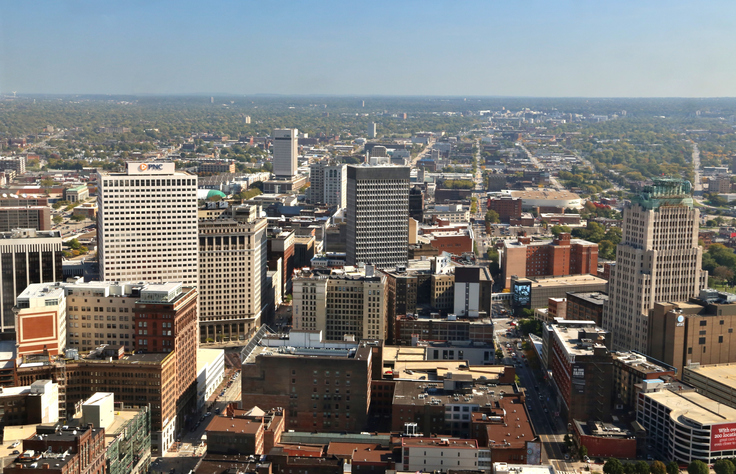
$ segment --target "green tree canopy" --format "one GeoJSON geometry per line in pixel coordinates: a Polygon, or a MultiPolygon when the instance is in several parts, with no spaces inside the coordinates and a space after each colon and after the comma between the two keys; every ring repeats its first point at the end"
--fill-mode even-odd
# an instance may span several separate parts
{"type": "MultiPolygon", "coordinates": [[[[666,465],[662,462],[657,460],[652,463],[650,469],[651,474],[667,474],[667,470],[666,465]]],[[[729,473],[732,474],[734,473],[729,473]]]]}
{"type": "Polygon", "coordinates": [[[695,460],[689,464],[687,470],[688,474],[709,474],[709,469],[707,464],[699,460],[695,460]]]}
{"type": "Polygon", "coordinates": [[[715,462],[713,467],[716,474],[734,474],[736,471],[736,467],[730,460],[726,459],[720,459],[715,462]]]}
{"type": "Polygon", "coordinates": [[[560,233],[568,233],[572,232],[572,229],[568,226],[560,225],[556,225],[551,228],[551,233],[556,237],[558,237],[560,233]]]}
{"type": "Polygon", "coordinates": [[[604,474],[624,474],[624,467],[622,463],[618,459],[614,458],[610,458],[604,463],[603,470],[604,474]]]}
{"type": "Polygon", "coordinates": [[[499,223],[500,221],[500,217],[498,213],[494,210],[489,209],[486,213],[485,216],[485,223],[488,224],[499,223]]]}
{"type": "Polygon", "coordinates": [[[667,474],[679,474],[679,466],[677,462],[675,461],[671,461],[666,466],[667,470],[667,474]]]}

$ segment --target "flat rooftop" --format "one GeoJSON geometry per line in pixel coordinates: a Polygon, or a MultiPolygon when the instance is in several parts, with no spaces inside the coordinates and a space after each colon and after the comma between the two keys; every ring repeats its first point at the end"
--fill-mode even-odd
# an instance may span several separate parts
{"type": "Polygon", "coordinates": [[[697,366],[695,365],[684,368],[693,376],[698,377],[704,377],[709,379],[718,384],[724,385],[732,390],[736,390],[736,363],[722,363],[724,364],[703,365],[697,366]]]}
{"type": "Polygon", "coordinates": [[[511,190],[507,192],[514,197],[518,197],[528,199],[546,199],[550,200],[567,199],[580,199],[579,195],[566,190],[558,190],[547,188],[541,189],[527,188],[523,190],[511,190]]]}
{"type": "Polygon", "coordinates": [[[37,284],[31,284],[25,288],[21,294],[17,298],[18,300],[36,298],[59,298],[64,296],[64,289],[56,286],[52,283],[41,283],[37,284]]]}
{"type": "Polygon", "coordinates": [[[500,403],[503,398],[504,394],[516,394],[514,387],[510,385],[495,384],[497,386],[475,385],[464,393],[443,390],[443,381],[429,381],[402,381],[395,384],[393,404],[418,406],[431,405],[448,405],[461,403],[477,405],[481,407],[495,407],[496,402],[500,403]]]}
{"type": "Polygon", "coordinates": [[[401,439],[402,447],[430,447],[437,448],[446,447],[454,449],[478,449],[477,440],[473,439],[443,438],[423,438],[403,437],[401,439]]]}
{"type": "MultiPolygon", "coordinates": [[[[664,366],[656,363],[642,354],[630,352],[619,352],[613,354],[613,358],[626,365],[633,368],[642,373],[648,374],[650,373],[673,372],[677,369],[670,366],[664,366]]],[[[736,371],[736,364],[734,368],[736,371]]]]}
{"type": "Polygon", "coordinates": [[[718,424],[731,421],[736,419],[736,409],[729,406],[717,402],[698,393],[693,391],[681,392],[676,392],[668,390],[664,390],[657,392],[652,392],[643,394],[665,406],[671,410],[670,416],[674,419],[678,419],[683,416],[702,425],[707,425],[718,424]]]}
{"type": "Polygon", "coordinates": [[[551,328],[561,342],[565,350],[568,354],[582,356],[593,355],[595,347],[605,347],[605,345],[597,341],[594,334],[599,334],[604,337],[607,335],[605,330],[594,326],[582,328],[572,328],[556,325],[550,325],[551,328]],[[579,338],[579,332],[584,329],[586,335],[586,339],[590,339],[590,342],[585,342],[579,338]]]}
{"type": "Polygon", "coordinates": [[[608,281],[593,275],[586,274],[584,275],[572,275],[563,277],[545,278],[526,278],[532,281],[532,288],[557,287],[557,286],[589,284],[599,284],[604,285],[608,283],[608,281]]]}
{"type": "Polygon", "coordinates": [[[602,306],[605,302],[609,300],[609,296],[607,294],[600,292],[582,292],[578,293],[572,293],[571,295],[578,299],[584,300],[589,303],[602,306]]]}

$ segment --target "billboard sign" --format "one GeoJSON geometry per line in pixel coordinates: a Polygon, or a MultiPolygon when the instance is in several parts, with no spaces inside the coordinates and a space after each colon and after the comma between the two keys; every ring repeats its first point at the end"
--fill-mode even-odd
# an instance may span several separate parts
{"type": "Polygon", "coordinates": [[[736,423],[724,423],[711,426],[711,443],[710,450],[713,452],[736,449],[736,423]]]}

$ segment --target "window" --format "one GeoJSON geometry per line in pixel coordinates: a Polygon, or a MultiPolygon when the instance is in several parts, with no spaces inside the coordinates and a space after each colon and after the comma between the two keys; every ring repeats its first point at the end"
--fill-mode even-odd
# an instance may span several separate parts
{"type": "Polygon", "coordinates": [[[723,336],[719,336],[719,340],[718,341],[719,343],[723,343],[723,336]]]}
{"type": "Polygon", "coordinates": [[[699,345],[704,345],[706,342],[706,338],[704,337],[700,337],[699,340],[699,345]]]}
{"type": "Polygon", "coordinates": [[[699,324],[701,326],[705,326],[707,325],[707,321],[705,320],[701,320],[699,324]]]}

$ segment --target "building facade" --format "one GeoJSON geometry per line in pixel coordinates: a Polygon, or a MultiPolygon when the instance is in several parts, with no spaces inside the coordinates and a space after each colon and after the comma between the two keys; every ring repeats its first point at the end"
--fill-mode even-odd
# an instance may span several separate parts
{"type": "Polygon", "coordinates": [[[260,205],[240,205],[232,208],[215,219],[200,219],[199,226],[200,310],[200,343],[244,340],[260,326],[264,302],[262,295],[265,290],[267,263],[266,218],[260,216],[260,205]]]}
{"type": "Polygon", "coordinates": [[[59,281],[63,281],[62,258],[62,248],[61,233],[57,231],[39,232],[33,229],[18,229],[10,232],[0,233],[0,331],[5,332],[14,330],[15,318],[12,308],[16,305],[16,298],[25,288],[34,283],[43,283],[59,281]]]}
{"type": "Polygon", "coordinates": [[[530,277],[553,277],[597,273],[598,257],[598,244],[578,239],[572,239],[569,233],[561,233],[553,242],[533,242],[530,237],[523,236],[514,241],[505,241],[501,258],[501,265],[505,283],[505,288],[510,288],[511,279],[514,275],[521,278],[530,277]]]}
{"type": "Polygon", "coordinates": [[[700,297],[691,299],[686,302],[669,302],[655,303],[649,314],[649,341],[647,354],[665,363],[674,366],[681,374],[684,367],[693,364],[720,364],[736,361],[736,337],[733,332],[736,325],[736,295],[706,289],[701,291],[700,297]]]}
{"type": "Polygon", "coordinates": [[[616,265],[612,267],[609,282],[609,300],[603,310],[603,327],[612,332],[614,349],[646,351],[648,344],[648,314],[656,302],[673,301],[685,301],[696,296],[707,283],[707,271],[701,270],[702,249],[698,244],[699,210],[693,207],[690,182],[686,181],[660,178],[654,180],[654,185],[648,186],[623,209],[622,242],[617,246],[616,265]]]}
{"type": "Polygon", "coordinates": [[[127,163],[127,173],[111,173],[101,172],[98,177],[98,216],[97,221],[98,253],[101,281],[178,281],[197,287],[198,280],[197,177],[183,172],[176,172],[174,163],[127,163]]]}
{"type": "Polygon", "coordinates": [[[365,269],[356,271],[344,270],[333,270],[328,273],[315,273],[304,271],[297,274],[293,281],[293,326],[295,330],[323,331],[326,340],[342,341],[346,335],[353,335],[356,340],[367,339],[386,339],[388,335],[387,315],[387,280],[385,275],[376,272],[369,266],[365,269]]]}
{"type": "Polygon", "coordinates": [[[374,265],[378,268],[389,268],[407,264],[408,259],[409,217],[409,167],[381,166],[372,167],[366,166],[348,166],[347,177],[347,265],[355,265],[360,262],[374,265]]]}
{"type": "Polygon", "coordinates": [[[310,204],[324,204],[335,207],[342,208],[346,208],[347,176],[347,165],[340,163],[334,163],[327,160],[323,160],[310,164],[310,186],[307,192],[307,199],[310,204]]]}
{"type": "Polygon", "coordinates": [[[298,165],[297,159],[298,153],[298,135],[299,133],[297,129],[276,129],[273,133],[273,174],[279,179],[290,179],[296,174],[298,165]]]}

